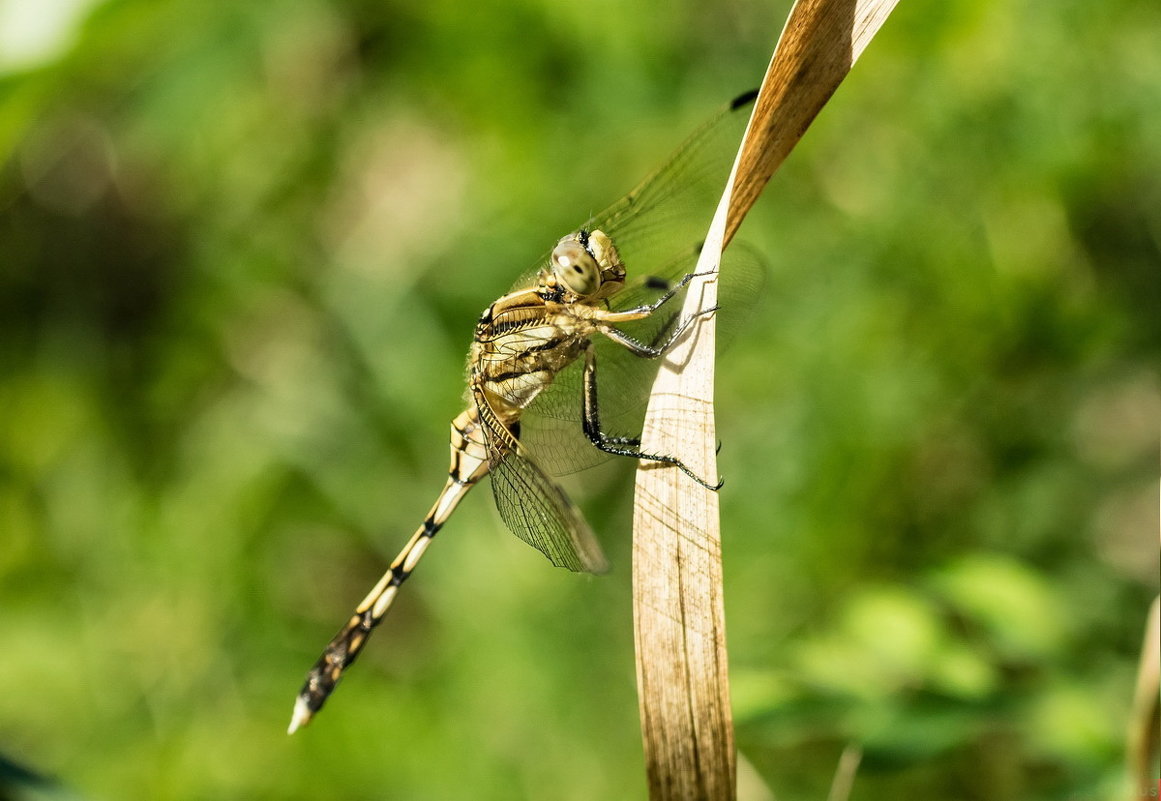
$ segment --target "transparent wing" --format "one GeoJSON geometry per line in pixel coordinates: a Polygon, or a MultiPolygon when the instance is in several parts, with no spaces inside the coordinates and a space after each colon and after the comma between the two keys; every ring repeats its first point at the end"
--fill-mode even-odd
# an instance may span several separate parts
{"type": "MultiPolygon", "coordinates": [[[[688,262],[696,258],[729,174],[752,104],[753,92],[736,99],[700,128],[656,171],[625,197],[583,225],[586,230],[601,229],[613,239],[630,276],[657,276],[671,281],[688,271],[688,262]]],[[[632,306],[632,298],[621,293],[614,307],[632,306]]]]}
{"type": "Polygon", "coordinates": [[[593,533],[579,511],[559,486],[552,481],[531,461],[515,452],[508,452],[491,469],[492,487],[497,507],[505,523],[513,533],[545,555],[554,565],[578,572],[602,573],[608,569],[608,563],[593,533]]]}
{"type": "MultiPolygon", "coordinates": [[[[613,239],[631,278],[653,276],[664,279],[680,278],[683,272],[674,272],[678,265],[696,256],[726,181],[756,92],[749,92],[737,98],[694,132],[659,168],[627,195],[579,227],[586,230],[600,229],[613,239]]],[[[539,269],[548,261],[546,255],[516,281],[512,289],[525,288],[534,284],[539,269]]],[[[626,308],[631,304],[631,292],[621,292],[611,307],[626,308]]]]}
{"type": "Polygon", "coordinates": [[[608,569],[608,564],[599,544],[584,518],[560,487],[545,475],[539,467],[520,452],[523,448],[510,430],[501,423],[485,397],[477,393],[475,401],[490,458],[490,474],[495,503],[505,523],[514,534],[544,554],[554,565],[580,572],[601,573],[608,569]]]}

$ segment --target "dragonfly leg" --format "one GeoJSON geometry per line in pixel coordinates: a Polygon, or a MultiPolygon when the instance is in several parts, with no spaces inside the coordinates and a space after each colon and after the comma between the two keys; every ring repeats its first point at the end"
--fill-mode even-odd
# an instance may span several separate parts
{"type": "MultiPolygon", "coordinates": [[[[710,272],[690,273],[684,275],[681,280],[671,286],[659,297],[650,303],[617,312],[609,312],[601,316],[601,319],[613,324],[642,319],[649,316],[670,300],[694,279],[700,277],[707,277],[714,274],[710,272]]],[[[652,283],[653,288],[662,288],[652,283]]]]}
{"type": "Polygon", "coordinates": [[[583,376],[582,411],[582,422],[584,433],[593,445],[603,452],[671,465],[677,468],[705,488],[716,491],[724,485],[722,480],[712,484],[701,478],[676,457],[670,455],[642,452],[639,438],[609,436],[601,430],[598,399],[595,350],[591,344],[586,349],[583,376]]]}
{"type": "Polygon", "coordinates": [[[668,326],[663,327],[658,337],[648,344],[641,342],[624,331],[611,325],[604,324],[603,320],[598,323],[598,330],[639,357],[652,359],[661,357],[682,337],[695,320],[701,317],[709,315],[717,311],[719,307],[714,306],[707,309],[702,310],[683,321],[665,336],[665,332],[668,326]]]}

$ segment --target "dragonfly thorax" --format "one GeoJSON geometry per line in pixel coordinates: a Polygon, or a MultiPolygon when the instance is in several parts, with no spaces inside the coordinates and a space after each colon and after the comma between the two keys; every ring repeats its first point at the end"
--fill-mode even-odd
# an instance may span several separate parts
{"type": "Polygon", "coordinates": [[[626,271],[610,238],[600,230],[586,231],[582,229],[559,240],[551,254],[548,265],[541,275],[541,289],[547,294],[561,294],[566,301],[593,301],[610,297],[623,287],[626,271]]]}

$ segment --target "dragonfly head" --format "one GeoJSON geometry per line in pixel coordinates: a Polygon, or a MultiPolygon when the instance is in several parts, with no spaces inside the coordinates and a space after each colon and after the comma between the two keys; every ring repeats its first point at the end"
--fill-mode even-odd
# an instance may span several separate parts
{"type": "Polygon", "coordinates": [[[609,237],[598,229],[591,232],[582,230],[562,238],[553,249],[550,259],[550,263],[543,276],[543,284],[562,289],[577,299],[596,300],[610,297],[623,287],[626,273],[616,249],[609,237]]]}

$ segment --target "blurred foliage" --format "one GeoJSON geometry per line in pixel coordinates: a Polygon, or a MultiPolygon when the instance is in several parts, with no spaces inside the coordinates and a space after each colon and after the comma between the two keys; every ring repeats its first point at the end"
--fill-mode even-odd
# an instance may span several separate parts
{"type": "MultiPolygon", "coordinates": [[[[566,575],[503,531],[485,489],[470,496],[325,714],[293,739],[283,732],[304,671],[417,523],[444,479],[448,420],[461,408],[463,360],[476,315],[557,237],[626,190],[719,103],[759,81],[789,3],[666,4],[272,2],[6,0],[0,63],[0,751],[92,798],[598,799],[644,798],[629,607],[629,465],[590,496],[586,507],[616,566],[601,580],[566,575]]],[[[1157,586],[1157,464],[1161,339],[1161,6],[1149,0],[1110,1],[903,3],[768,190],[740,234],[768,254],[771,275],[760,315],[719,367],[727,608],[739,749],[779,799],[822,799],[846,743],[864,747],[853,798],[1098,799],[1124,794],[1123,741],[1143,620],[1157,586]]]]}

